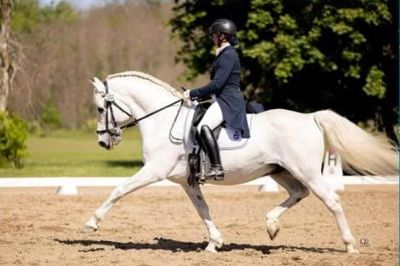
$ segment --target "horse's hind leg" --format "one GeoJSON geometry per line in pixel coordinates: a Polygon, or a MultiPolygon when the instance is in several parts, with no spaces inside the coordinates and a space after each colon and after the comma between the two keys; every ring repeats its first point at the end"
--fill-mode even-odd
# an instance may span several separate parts
{"type": "Polygon", "coordinates": [[[183,186],[184,189],[197,211],[199,215],[203,221],[207,229],[209,236],[209,243],[205,250],[211,252],[217,252],[216,247],[220,248],[223,244],[223,240],[222,235],[216,227],[210,215],[209,209],[200,188],[198,184],[193,187],[191,186],[183,186]]]}
{"type": "Polygon", "coordinates": [[[130,193],[138,189],[161,180],[155,172],[149,167],[144,166],[140,171],[130,178],[125,182],[115,188],[111,193],[107,200],[95,211],[94,215],[89,218],[84,227],[83,232],[88,232],[97,231],[99,222],[103,219],[106,214],[111,208],[115,202],[130,193]]]}
{"type": "Polygon", "coordinates": [[[314,178],[307,181],[309,187],[319,199],[321,199],[327,207],[334,215],[339,228],[341,233],[341,236],[345,244],[348,253],[358,253],[355,240],[352,234],[343,210],[341,203],[340,198],[331,187],[324,182],[321,173],[314,178]]]}
{"type": "Polygon", "coordinates": [[[272,241],[277,235],[279,231],[279,222],[278,220],[281,215],[301,200],[309,195],[309,190],[302,184],[297,180],[296,180],[289,172],[285,171],[278,174],[275,174],[271,176],[276,182],[286,189],[290,196],[283,202],[276,207],[268,213],[266,217],[267,223],[267,231],[272,241]]]}

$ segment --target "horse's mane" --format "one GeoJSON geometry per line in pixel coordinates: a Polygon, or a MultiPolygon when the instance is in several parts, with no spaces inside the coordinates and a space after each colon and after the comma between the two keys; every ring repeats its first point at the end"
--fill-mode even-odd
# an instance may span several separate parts
{"type": "Polygon", "coordinates": [[[156,78],[148,74],[142,72],[136,71],[127,71],[125,72],[124,72],[108,75],[106,79],[109,80],[114,78],[125,77],[136,77],[147,80],[155,84],[160,86],[168,91],[174,95],[180,97],[182,97],[182,91],[179,90],[174,88],[167,83],[156,78]]]}

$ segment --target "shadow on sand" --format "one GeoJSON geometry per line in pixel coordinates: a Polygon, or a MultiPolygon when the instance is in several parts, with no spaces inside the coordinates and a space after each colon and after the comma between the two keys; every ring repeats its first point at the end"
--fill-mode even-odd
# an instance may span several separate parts
{"type": "Polygon", "coordinates": [[[108,166],[113,167],[121,167],[128,168],[141,167],[145,164],[142,163],[144,162],[140,160],[108,160],[105,162],[108,166]]]}
{"type": "MultiPolygon", "coordinates": [[[[79,250],[82,252],[92,252],[104,250],[108,247],[112,247],[116,249],[127,250],[135,249],[136,250],[165,250],[173,252],[199,252],[205,249],[208,243],[206,242],[200,242],[196,243],[192,242],[187,242],[170,239],[160,238],[155,238],[156,243],[148,243],[120,242],[104,240],[68,240],[54,239],[56,242],[67,245],[81,245],[87,247],[93,247],[89,249],[79,250]]],[[[231,244],[226,244],[221,248],[217,250],[220,252],[227,252],[237,250],[253,249],[251,250],[259,251],[263,254],[269,254],[273,251],[290,252],[300,251],[304,252],[321,253],[330,253],[334,252],[339,253],[345,253],[345,251],[331,248],[320,248],[297,246],[287,246],[281,245],[273,246],[261,245],[241,244],[229,243],[231,244]]]]}

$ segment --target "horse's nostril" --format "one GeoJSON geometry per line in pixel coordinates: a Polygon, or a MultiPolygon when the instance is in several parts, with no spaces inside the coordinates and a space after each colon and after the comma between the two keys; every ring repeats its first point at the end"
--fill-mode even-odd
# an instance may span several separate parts
{"type": "Polygon", "coordinates": [[[100,146],[104,148],[108,147],[107,146],[105,142],[104,141],[100,141],[98,142],[99,146],[100,146]]]}

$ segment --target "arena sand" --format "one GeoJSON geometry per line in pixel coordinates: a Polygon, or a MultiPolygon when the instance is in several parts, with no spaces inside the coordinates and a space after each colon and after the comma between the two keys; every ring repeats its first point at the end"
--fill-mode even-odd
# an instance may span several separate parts
{"type": "Polygon", "coordinates": [[[346,254],[334,217],[318,199],[312,195],[287,212],[281,219],[281,230],[274,242],[269,239],[266,230],[265,216],[267,212],[286,198],[286,192],[271,193],[259,192],[255,186],[234,186],[230,187],[204,186],[203,190],[215,222],[224,237],[225,244],[218,254],[214,254],[203,251],[207,243],[206,231],[196,212],[183,190],[178,187],[151,187],[140,190],[119,201],[108,214],[103,222],[99,231],[91,234],[82,234],[80,231],[85,221],[102,202],[106,199],[112,188],[80,188],[78,196],[59,196],[55,194],[56,188],[11,189],[7,188],[0,189],[0,265],[141,265],[197,265],[201,266],[224,265],[398,265],[398,186],[349,186],[340,195],[352,231],[357,241],[360,254],[346,254]]]}

